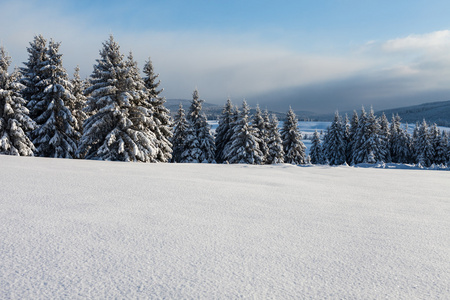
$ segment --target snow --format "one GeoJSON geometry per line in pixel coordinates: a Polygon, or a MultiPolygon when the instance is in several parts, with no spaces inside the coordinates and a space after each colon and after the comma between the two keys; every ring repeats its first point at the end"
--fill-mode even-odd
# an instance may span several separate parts
{"type": "Polygon", "coordinates": [[[147,164],[5,156],[0,156],[0,299],[100,299],[123,298],[215,299],[221,298],[286,299],[382,299],[450,299],[450,171],[440,171],[317,166],[301,167],[286,164],[270,166],[198,164],[147,164]]]}

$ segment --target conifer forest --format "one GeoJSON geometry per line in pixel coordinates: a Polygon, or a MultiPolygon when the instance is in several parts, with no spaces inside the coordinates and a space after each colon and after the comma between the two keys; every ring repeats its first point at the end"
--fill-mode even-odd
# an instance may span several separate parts
{"type": "Polygon", "coordinates": [[[297,117],[292,109],[288,110],[282,123],[274,116],[256,106],[256,112],[251,116],[249,106],[245,100],[237,107],[228,99],[224,105],[214,135],[201,108],[203,102],[197,89],[193,91],[190,107],[183,108],[181,104],[173,119],[165,105],[165,99],[161,96],[162,88],[149,57],[142,70],[143,76],[131,52],[125,57],[112,35],[104,42],[89,79],[81,79],[78,67],[70,77],[63,65],[62,55],[59,51],[60,43],[38,35],[28,44],[28,59],[22,66],[11,71],[11,59],[4,48],[0,47],[0,154],[11,155],[118,161],[175,163],[288,164],[311,164],[348,165],[384,163],[416,164],[421,167],[450,166],[450,146],[448,133],[425,121],[417,123],[411,135],[399,115],[377,117],[371,107],[368,112],[364,108],[350,116],[336,114],[326,132],[313,134],[308,156],[299,130],[297,117]]]}

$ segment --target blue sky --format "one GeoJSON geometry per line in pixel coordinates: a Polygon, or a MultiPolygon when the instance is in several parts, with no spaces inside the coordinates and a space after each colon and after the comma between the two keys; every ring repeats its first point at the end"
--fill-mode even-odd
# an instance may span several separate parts
{"type": "Polygon", "coordinates": [[[155,68],[160,75],[166,98],[190,98],[193,89],[197,86],[205,101],[223,104],[228,96],[239,105],[244,97],[252,104],[258,103],[271,109],[286,110],[290,104],[294,109],[324,112],[339,110],[357,109],[362,105],[372,105],[377,109],[450,99],[450,32],[450,1],[372,1],[368,0],[302,1],[102,1],[0,0],[3,15],[0,19],[0,41],[12,57],[14,65],[19,65],[27,59],[26,47],[37,33],[62,42],[61,51],[64,56],[64,65],[70,74],[78,63],[83,76],[90,75],[102,43],[111,33],[119,43],[124,54],[131,50],[141,66],[150,55],[155,68]]]}

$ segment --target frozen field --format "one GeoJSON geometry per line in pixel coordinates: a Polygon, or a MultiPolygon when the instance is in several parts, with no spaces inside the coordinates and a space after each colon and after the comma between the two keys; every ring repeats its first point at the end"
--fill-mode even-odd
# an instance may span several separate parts
{"type": "Polygon", "coordinates": [[[178,299],[211,299],[234,298],[269,299],[450,299],[450,172],[444,171],[370,169],[345,167],[299,167],[288,165],[267,166],[186,164],[147,164],[0,156],[0,299],[142,299],[155,298],[178,299]]]}

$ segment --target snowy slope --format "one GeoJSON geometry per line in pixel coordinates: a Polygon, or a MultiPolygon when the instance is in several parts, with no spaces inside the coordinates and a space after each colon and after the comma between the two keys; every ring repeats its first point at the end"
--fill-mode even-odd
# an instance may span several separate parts
{"type": "Polygon", "coordinates": [[[318,167],[185,164],[147,164],[0,156],[0,299],[67,299],[158,298],[181,299],[191,298],[210,299],[222,298],[287,299],[450,299],[450,171],[396,170],[341,167],[318,167]]]}

